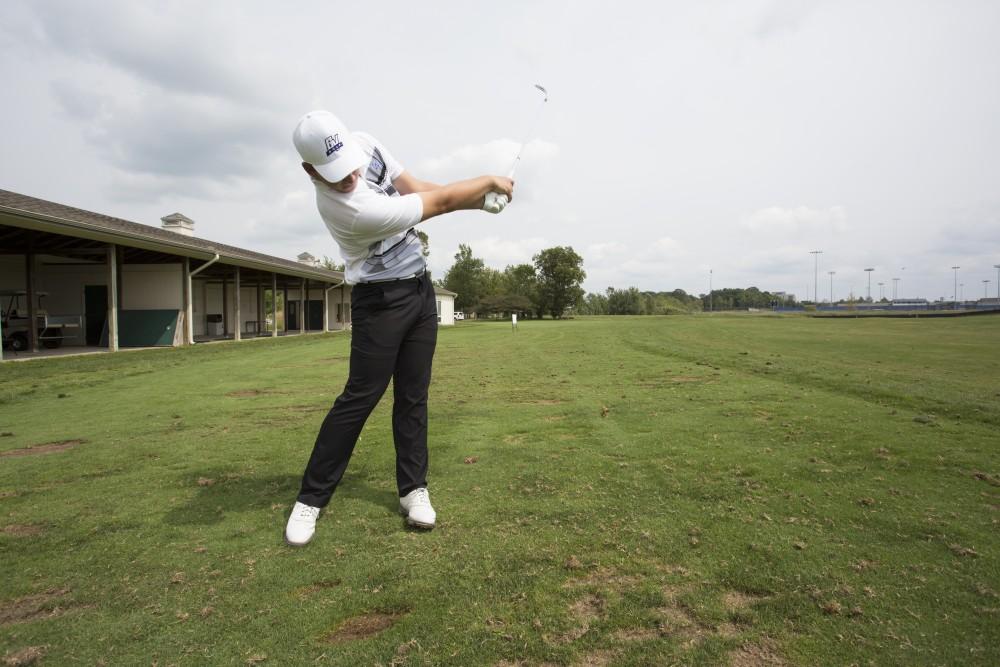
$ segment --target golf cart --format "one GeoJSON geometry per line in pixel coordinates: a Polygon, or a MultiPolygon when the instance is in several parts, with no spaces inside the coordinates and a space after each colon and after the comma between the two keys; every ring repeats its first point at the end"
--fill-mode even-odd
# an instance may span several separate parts
{"type": "MultiPolygon", "coordinates": [[[[0,290],[0,327],[2,327],[2,347],[17,352],[28,351],[30,344],[28,311],[26,305],[26,290],[0,290]]],[[[52,316],[40,307],[35,311],[38,339],[45,348],[53,349],[60,347],[65,338],[75,338],[77,334],[71,330],[80,328],[80,318],[73,316],[52,316]]],[[[38,292],[39,303],[48,293],[38,292]]]]}

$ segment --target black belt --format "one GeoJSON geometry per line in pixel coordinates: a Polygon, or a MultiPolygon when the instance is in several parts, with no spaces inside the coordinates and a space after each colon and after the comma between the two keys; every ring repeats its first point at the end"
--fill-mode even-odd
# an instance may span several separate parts
{"type": "Polygon", "coordinates": [[[425,274],[425,270],[422,270],[410,276],[398,278],[394,278],[379,280],[365,281],[359,283],[363,285],[379,284],[400,282],[420,279],[425,274]]]}

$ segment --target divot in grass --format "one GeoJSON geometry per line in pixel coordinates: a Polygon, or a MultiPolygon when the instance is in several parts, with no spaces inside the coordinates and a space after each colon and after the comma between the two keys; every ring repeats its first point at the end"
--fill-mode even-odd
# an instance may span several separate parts
{"type": "Polygon", "coordinates": [[[734,667],[783,667],[788,664],[777,651],[769,640],[757,643],[748,643],[729,653],[729,666],[734,667]]]}
{"type": "Polygon", "coordinates": [[[35,445],[24,448],[4,451],[0,452],[0,457],[14,457],[51,454],[72,449],[86,442],[84,439],[71,439],[67,440],[35,445]]]}
{"type": "Polygon", "coordinates": [[[21,623],[57,617],[68,611],[66,606],[60,606],[60,601],[70,592],[68,588],[58,589],[53,588],[40,593],[24,596],[10,601],[0,602],[0,627],[21,623]]]}
{"type": "Polygon", "coordinates": [[[577,640],[588,632],[592,623],[603,617],[605,610],[605,602],[603,598],[597,595],[586,595],[570,604],[568,609],[570,617],[577,623],[576,627],[552,639],[552,643],[559,644],[566,644],[577,640]]]}
{"type": "Polygon", "coordinates": [[[373,612],[350,618],[341,623],[332,631],[321,639],[322,643],[338,644],[373,637],[389,629],[406,614],[395,612],[373,612]]]}
{"type": "Polygon", "coordinates": [[[27,667],[35,664],[45,656],[46,651],[44,646],[29,646],[20,650],[10,653],[5,654],[2,659],[4,665],[12,667],[27,667]]]}
{"type": "Polygon", "coordinates": [[[35,536],[41,534],[44,530],[43,526],[32,524],[12,524],[10,525],[4,526],[2,530],[3,534],[15,537],[26,537],[35,536]]]}

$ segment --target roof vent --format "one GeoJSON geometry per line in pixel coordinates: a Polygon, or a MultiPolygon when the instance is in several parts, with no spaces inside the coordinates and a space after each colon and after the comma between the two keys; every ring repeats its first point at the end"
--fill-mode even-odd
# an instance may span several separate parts
{"type": "Polygon", "coordinates": [[[297,257],[297,261],[303,264],[314,267],[319,267],[321,262],[308,252],[302,252],[297,257]]]}
{"type": "Polygon", "coordinates": [[[180,213],[176,212],[172,214],[161,218],[162,229],[191,237],[194,237],[194,221],[180,213]]]}

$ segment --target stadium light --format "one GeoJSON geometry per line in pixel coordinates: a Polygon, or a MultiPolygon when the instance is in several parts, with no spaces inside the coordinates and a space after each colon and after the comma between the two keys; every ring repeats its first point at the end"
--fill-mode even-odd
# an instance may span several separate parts
{"type": "Polygon", "coordinates": [[[957,309],[958,296],[958,292],[957,271],[962,267],[958,266],[953,266],[952,268],[954,272],[954,280],[953,303],[953,309],[957,309]]]}
{"type": "Polygon", "coordinates": [[[988,296],[988,284],[990,281],[990,279],[986,279],[982,281],[984,285],[984,299],[989,297],[988,296]]]}
{"type": "Polygon", "coordinates": [[[829,271],[830,279],[830,301],[831,307],[834,303],[833,298],[833,277],[836,272],[834,271],[829,271]]]}
{"type": "Polygon", "coordinates": [[[880,301],[884,299],[884,282],[879,282],[878,285],[880,288],[880,301]]]}
{"type": "Polygon", "coordinates": [[[871,302],[871,274],[874,270],[874,268],[867,268],[863,270],[868,273],[867,301],[871,302]]]}
{"type": "Polygon", "coordinates": [[[815,250],[808,253],[814,255],[814,290],[813,294],[814,298],[814,302],[817,304],[819,303],[818,292],[818,255],[824,252],[821,250],[815,250]]]}

